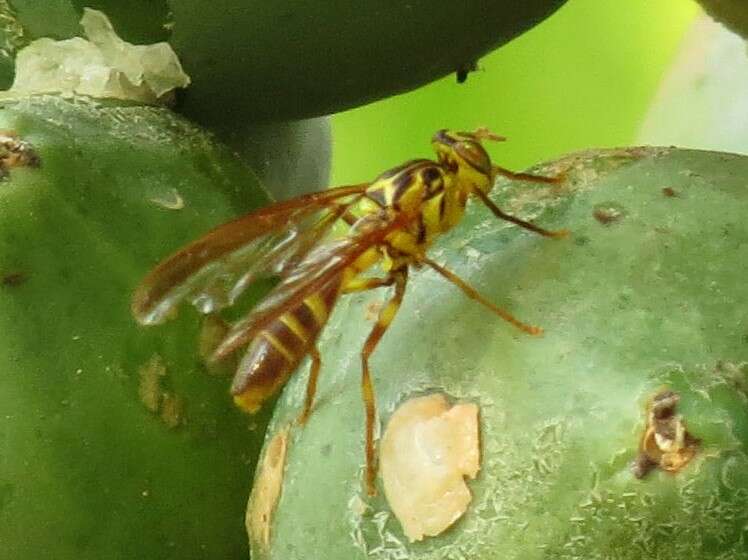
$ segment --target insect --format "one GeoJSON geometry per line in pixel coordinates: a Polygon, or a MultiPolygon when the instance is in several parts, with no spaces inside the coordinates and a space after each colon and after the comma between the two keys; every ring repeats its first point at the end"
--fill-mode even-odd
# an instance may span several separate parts
{"type": "Polygon", "coordinates": [[[547,237],[564,237],[566,230],[549,231],[503,212],[488,196],[498,174],[513,179],[555,184],[562,179],[512,172],[493,164],[482,142],[505,140],[483,128],[472,132],[439,131],[431,138],[437,160],[415,159],[387,171],[369,183],[339,187],[273,204],[220,226],[161,262],[147,275],[133,296],[132,313],[141,324],[157,324],[167,319],[181,302],[189,302],[206,315],[232,305],[252,281],[262,277],[277,276],[280,281],[257,306],[231,326],[211,357],[219,361],[238,351],[243,352],[230,389],[236,403],[252,414],[285,383],[306,356],[312,358],[305,399],[298,423],[303,424],[311,414],[322,360],[315,344],[339,296],[388,286],[393,288],[361,350],[361,383],[365,412],[366,491],[375,494],[376,462],[374,436],[376,407],[369,358],[395,317],[405,294],[410,267],[429,267],[513,326],[533,335],[542,330],[524,323],[486,299],[451,271],[428,258],[427,251],[437,237],[460,223],[470,197],[478,198],[497,217],[547,237]],[[335,224],[346,224],[348,232],[337,237],[330,234],[335,224]],[[375,265],[381,270],[381,277],[370,274],[375,265]]]}

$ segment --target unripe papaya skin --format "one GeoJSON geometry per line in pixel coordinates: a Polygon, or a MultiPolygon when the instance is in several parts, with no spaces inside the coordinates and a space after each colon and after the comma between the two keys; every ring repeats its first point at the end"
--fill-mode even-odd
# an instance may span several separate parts
{"type": "Polygon", "coordinates": [[[251,418],[235,409],[228,393],[229,379],[207,375],[196,350],[201,321],[190,310],[162,327],[139,327],[130,314],[131,292],[149,269],[166,255],[213,226],[268,201],[254,174],[208,135],[166,110],[78,98],[39,97],[1,104],[0,129],[27,143],[38,159],[35,165],[9,167],[0,185],[0,527],[1,557],[10,559],[245,558],[248,552],[241,518],[254,462],[259,451],[265,417],[251,418]]]}
{"type": "Polygon", "coordinates": [[[372,305],[387,297],[383,293],[347,297],[340,302],[319,343],[323,362],[316,406],[303,430],[290,424],[303,403],[306,375],[293,377],[280,400],[268,433],[269,442],[290,425],[280,496],[263,542],[253,542],[253,559],[418,559],[469,558],[473,560],[609,559],[624,560],[746,558],[748,509],[748,329],[748,284],[744,280],[748,251],[748,188],[748,158],[726,154],[659,148],[632,148],[575,155],[533,170],[546,175],[566,173],[564,184],[553,187],[499,181],[493,197],[503,209],[552,229],[569,228],[569,239],[549,240],[495,219],[478,204],[470,206],[463,222],[436,245],[430,255],[519,318],[545,329],[537,338],[514,329],[428,270],[414,271],[403,305],[370,361],[383,430],[400,404],[437,392],[456,403],[475,403],[479,406],[481,457],[477,478],[467,482],[473,497],[464,515],[442,534],[410,543],[382,494],[368,499],[364,490],[364,411],[360,393],[360,349],[372,325],[372,305]],[[665,390],[678,394],[677,411],[695,442],[695,455],[675,473],[657,467],[645,473],[635,468],[651,402],[665,390]]]}
{"type": "Polygon", "coordinates": [[[236,0],[166,0],[123,4],[117,0],[27,0],[15,3],[10,19],[26,30],[24,41],[44,36],[63,38],[79,33],[76,22],[85,6],[107,13],[120,36],[130,42],[147,43],[168,40],[193,81],[181,99],[180,110],[195,121],[214,127],[239,121],[284,121],[329,114],[419,87],[444,75],[471,68],[477,59],[534,26],[561,6],[565,0],[509,0],[448,2],[441,0],[417,0],[409,2],[347,2],[336,0],[321,2],[243,2],[236,0]]]}

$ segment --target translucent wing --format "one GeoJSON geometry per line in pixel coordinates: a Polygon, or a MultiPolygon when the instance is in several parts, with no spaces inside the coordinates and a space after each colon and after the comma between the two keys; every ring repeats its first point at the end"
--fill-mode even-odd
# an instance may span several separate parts
{"type": "Polygon", "coordinates": [[[204,313],[209,313],[231,305],[253,280],[270,275],[282,275],[295,268],[305,255],[329,230],[332,225],[365,190],[369,183],[338,188],[302,196],[258,210],[218,227],[164,260],[149,273],[134,293],[132,304],[133,315],[141,324],[155,324],[164,321],[181,302],[188,301],[204,313]]]}
{"type": "Polygon", "coordinates": [[[385,215],[376,215],[359,220],[346,237],[321,244],[306,254],[302,261],[256,306],[242,319],[235,324],[215,351],[213,359],[221,359],[247,343],[269,324],[288,310],[296,308],[309,296],[327,288],[333,283],[340,283],[342,272],[366,251],[383,242],[386,236],[404,225],[403,218],[392,219],[385,215]]]}

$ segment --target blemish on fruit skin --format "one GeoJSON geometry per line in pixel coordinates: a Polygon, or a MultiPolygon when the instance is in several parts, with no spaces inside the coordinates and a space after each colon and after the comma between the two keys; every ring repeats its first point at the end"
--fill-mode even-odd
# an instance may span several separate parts
{"type": "Polygon", "coordinates": [[[267,551],[270,545],[272,534],[271,530],[274,512],[281,494],[283,482],[289,438],[290,426],[286,426],[272,437],[266,446],[266,450],[261,462],[258,466],[253,488],[246,508],[245,524],[251,542],[256,545],[262,550],[267,551]]]}
{"type": "Polygon", "coordinates": [[[23,284],[28,280],[28,276],[22,272],[13,272],[0,275],[0,286],[7,288],[14,288],[19,286],[23,284]]]}
{"type": "Polygon", "coordinates": [[[184,409],[183,400],[179,397],[171,393],[164,392],[162,395],[159,418],[170,428],[176,428],[185,422],[183,414],[184,409]]]}
{"type": "Polygon", "coordinates": [[[140,367],[138,372],[140,381],[138,388],[139,397],[144,406],[152,413],[156,413],[159,408],[161,400],[161,377],[166,376],[166,369],[159,355],[155,354],[150,360],[140,367]]]}
{"type": "Polygon", "coordinates": [[[139,380],[138,393],[142,404],[152,413],[158,416],[167,427],[174,429],[185,423],[184,410],[184,403],[181,398],[165,390],[164,383],[168,374],[166,367],[162,359],[158,354],[154,354],[151,359],[139,368],[139,380]]]}
{"type": "Polygon", "coordinates": [[[412,541],[421,540],[425,537],[439,535],[457,521],[465,512],[473,498],[464,478],[475,478],[480,467],[480,455],[478,405],[471,403],[451,405],[443,394],[433,394],[427,396],[414,398],[400,405],[390,419],[382,439],[380,463],[385,496],[390,507],[400,523],[406,536],[412,541]]]}
{"type": "Polygon", "coordinates": [[[605,226],[611,225],[621,221],[625,217],[626,213],[624,208],[618,204],[613,202],[606,203],[601,203],[596,205],[593,209],[593,217],[600,223],[605,226]]]}
{"type": "Polygon", "coordinates": [[[662,187],[662,192],[663,196],[671,198],[679,196],[678,195],[678,193],[671,187],[664,187],[663,189],[662,187]]]}
{"type": "Polygon", "coordinates": [[[38,154],[30,143],[20,139],[15,131],[8,131],[0,131],[0,179],[8,177],[12,169],[22,167],[26,167],[35,168],[41,166],[41,160],[38,154]]]}
{"type": "Polygon", "coordinates": [[[639,444],[639,454],[631,465],[632,473],[638,478],[642,478],[655,469],[660,469],[674,474],[680,472],[695,457],[700,441],[687,431],[685,421],[681,415],[675,413],[680,397],[677,393],[667,389],[663,389],[654,396],[648,406],[647,415],[647,424],[639,444]]]}
{"type": "Polygon", "coordinates": [[[180,210],[184,208],[185,204],[183,199],[179,193],[175,188],[172,188],[165,193],[152,197],[149,200],[155,204],[167,210],[180,210]]]}

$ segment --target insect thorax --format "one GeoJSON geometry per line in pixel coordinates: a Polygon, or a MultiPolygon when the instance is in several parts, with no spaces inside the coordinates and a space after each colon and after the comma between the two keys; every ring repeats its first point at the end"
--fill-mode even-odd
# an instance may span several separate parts
{"type": "Polygon", "coordinates": [[[388,240],[407,253],[417,246],[419,252],[424,252],[437,236],[449,230],[459,222],[463,215],[469,190],[458,181],[455,173],[438,162],[430,160],[421,159],[411,161],[382,173],[368,188],[362,209],[364,213],[373,213],[385,209],[397,213],[411,216],[410,225],[407,229],[399,231],[388,240]]]}

